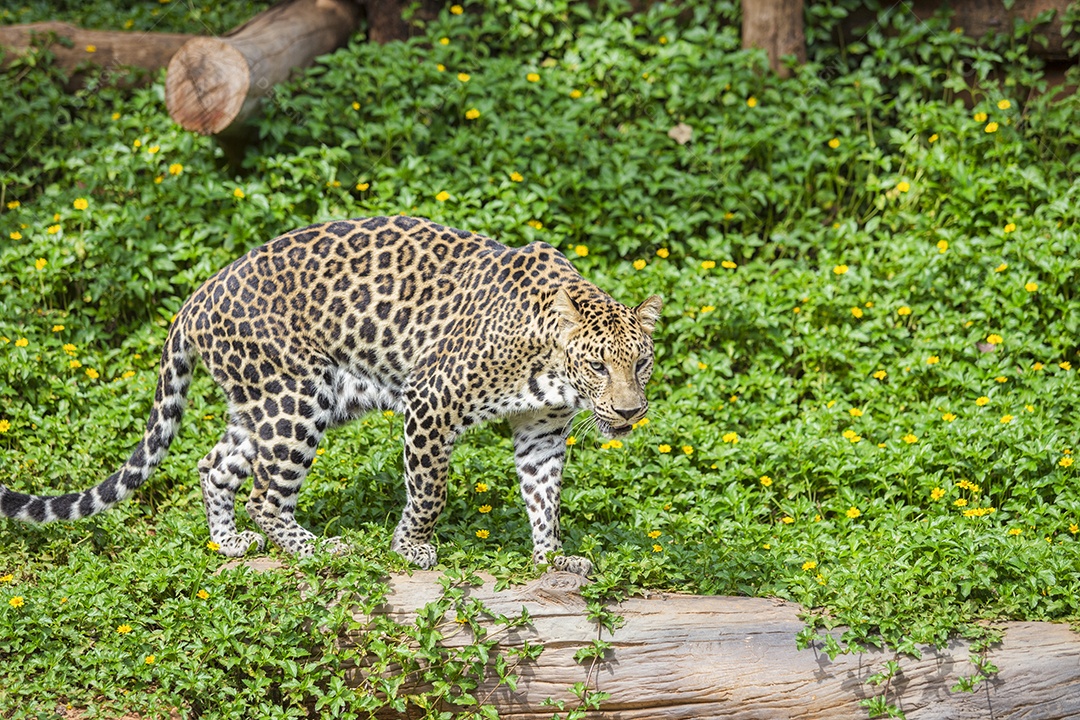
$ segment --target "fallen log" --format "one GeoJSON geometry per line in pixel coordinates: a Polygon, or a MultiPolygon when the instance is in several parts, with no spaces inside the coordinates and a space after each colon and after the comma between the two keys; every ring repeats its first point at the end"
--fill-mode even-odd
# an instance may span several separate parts
{"type": "MultiPolygon", "coordinates": [[[[973,693],[953,690],[960,679],[976,674],[969,642],[954,639],[945,648],[922,647],[920,659],[879,649],[829,658],[819,646],[797,651],[795,637],[805,627],[800,606],[773,599],[687,595],[664,593],[628,599],[610,608],[626,621],[613,632],[602,630],[588,616],[580,590],[586,580],[571,573],[549,573],[526,585],[495,591],[493,578],[483,575],[484,585],[465,589],[466,597],[478,599],[492,615],[519,616],[524,606],[531,618],[529,625],[501,635],[492,656],[527,643],[545,645],[537,661],[517,668],[517,690],[498,685],[492,672],[475,693],[495,705],[504,720],[548,720],[554,710],[545,700],[564,701],[568,710],[578,703],[570,688],[577,682],[611,695],[589,717],[625,720],[724,718],[866,720],[869,711],[860,702],[884,692],[867,681],[890,660],[899,660],[900,672],[891,680],[886,702],[901,709],[909,720],[960,720],[971,718],[1062,720],[1080,718],[1080,635],[1065,625],[1041,622],[1001,622],[1003,639],[982,656],[999,669],[973,693]],[[596,664],[575,661],[575,654],[600,638],[611,646],[596,664]]],[[[375,612],[401,624],[413,623],[423,608],[443,597],[438,572],[417,571],[388,578],[391,591],[385,604],[375,612]]],[[[475,641],[464,625],[439,641],[446,648],[463,647],[475,641]]],[[[366,683],[364,667],[349,672],[345,682],[356,687],[366,683]]],[[[256,560],[243,563],[259,571],[281,567],[275,560],[256,560]]],[[[405,685],[402,694],[421,692],[424,687],[405,685]]],[[[371,624],[371,616],[355,616],[362,625],[371,624]]]]}
{"type": "Polygon", "coordinates": [[[317,56],[330,52],[344,44],[360,25],[360,8],[347,0],[287,0],[256,16],[246,23],[221,37],[199,37],[191,39],[178,50],[169,62],[166,79],[166,105],[172,119],[186,129],[205,134],[220,134],[238,126],[254,112],[262,98],[271,94],[274,85],[286,79],[295,68],[307,67],[317,56]]]}
{"type": "Polygon", "coordinates": [[[166,66],[176,51],[195,36],[189,34],[86,30],[64,22],[40,22],[36,23],[0,27],[0,45],[7,55],[5,62],[23,55],[37,42],[55,55],[55,63],[68,77],[67,89],[71,90],[85,85],[90,74],[117,71],[123,68],[138,68],[146,71],[144,77],[166,66]]]}

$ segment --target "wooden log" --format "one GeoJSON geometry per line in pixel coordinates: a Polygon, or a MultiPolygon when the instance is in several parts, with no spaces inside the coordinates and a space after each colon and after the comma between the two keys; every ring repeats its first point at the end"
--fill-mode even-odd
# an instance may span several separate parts
{"type": "Polygon", "coordinates": [[[0,27],[0,43],[7,55],[5,62],[25,54],[35,42],[41,43],[56,56],[55,64],[69,76],[68,90],[83,86],[91,72],[85,69],[92,66],[107,72],[127,67],[134,67],[149,71],[144,77],[166,65],[177,50],[195,36],[187,34],[85,30],[65,22],[42,22],[0,27]]]}
{"type": "MultiPolygon", "coordinates": [[[[797,651],[795,637],[804,626],[800,606],[774,599],[660,593],[629,599],[610,608],[626,621],[611,634],[590,621],[579,589],[588,581],[572,573],[549,573],[526,585],[495,591],[493,578],[481,574],[485,584],[466,589],[466,597],[478,599],[493,615],[518,616],[524,606],[531,617],[530,625],[502,635],[493,654],[528,643],[546,646],[536,663],[518,668],[517,690],[496,686],[494,672],[477,688],[476,697],[488,697],[505,720],[546,720],[553,715],[548,698],[575,706],[576,700],[569,689],[579,681],[611,695],[591,717],[624,720],[710,718],[832,720],[866,720],[868,710],[859,702],[883,692],[866,681],[889,661],[898,658],[901,670],[891,683],[887,701],[904,712],[909,720],[1020,720],[1074,720],[1080,716],[1080,635],[1063,624],[1040,622],[1007,622],[994,625],[1003,631],[1003,640],[989,649],[984,658],[1000,669],[974,693],[952,690],[960,679],[976,674],[969,643],[956,639],[943,648],[922,647],[920,659],[878,649],[830,658],[818,647],[797,651]],[[599,638],[612,644],[604,658],[593,666],[575,661],[575,653],[599,638]]],[[[442,597],[438,571],[417,571],[388,578],[391,590],[386,603],[375,612],[401,624],[412,623],[424,607],[442,597]]],[[[465,629],[443,637],[440,644],[451,649],[473,643],[472,635],[465,629]]],[[[260,571],[281,569],[283,564],[270,558],[231,562],[224,567],[242,564],[260,571]]],[[[345,677],[355,687],[365,683],[362,667],[345,677]]],[[[401,687],[402,694],[425,689],[415,685],[401,687]]],[[[356,615],[357,621],[367,626],[372,617],[356,615]]],[[[446,625],[457,627],[450,616],[446,625]]]]}
{"type": "Polygon", "coordinates": [[[254,112],[260,101],[271,93],[274,85],[285,80],[294,69],[308,66],[317,56],[330,52],[344,44],[356,30],[360,21],[360,11],[357,5],[347,0],[285,0],[222,37],[200,37],[191,39],[178,50],[169,63],[166,80],[166,105],[172,119],[186,129],[205,134],[220,134],[237,127],[254,112]]]}
{"type": "MultiPolygon", "coordinates": [[[[804,627],[799,606],[774,599],[660,594],[629,599],[611,609],[625,618],[624,626],[598,636],[612,645],[606,657],[592,670],[574,660],[574,654],[598,637],[597,625],[589,620],[579,591],[584,579],[570,573],[548,573],[530,584],[495,592],[491,578],[467,592],[496,614],[517,615],[524,606],[533,619],[529,630],[511,633],[501,640],[501,647],[520,647],[523,642],[543,643],[546,648],[534,665],[520,669],[517,692],[488,680],[477,690],[479,698],[489,694],[504,720],[550,719],[553,709],[542,704],[548,698],[576,703],[568,688],[580,681],[611,695],[591,717],[627,720],[654,718],[781,718],[866,720],[867,710],[859,701],[882,692],[865,681],[896,655],[879,649],[830,659],[818,648],[797,651],[794,637],[804,627]]],[[[1000,670],[973,693],[952,691],[958,679],[975,674],[968,643],[957,639],[941,650],[924,646],[921,659],[904,656],[887,699],[913,720],[960,720],[970,718],[1061,720],[1080,718],[1080,636],[1066,625],[1035,622],[1003,622],[1004,640],[989,650],[986,658],[1000,670]]],[[[441,597],[437,572],[421,572],[390,578],[392,592],[381,611],[399,623],[412,622],[419,609],[441,597]]],[[[465,632],[442,640],[450,647],[471,643],[471,637],[465,632]]]]}

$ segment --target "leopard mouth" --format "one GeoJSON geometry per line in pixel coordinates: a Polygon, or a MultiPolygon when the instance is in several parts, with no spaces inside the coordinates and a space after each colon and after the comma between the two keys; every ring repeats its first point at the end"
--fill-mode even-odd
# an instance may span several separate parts
{"type": "Polygon", "coordinates": [[[597,427],[602,436],[608,439],[621,438],[629,434],[632,429],[632,424],[626,424],[616,425],[595,415],[597,427]]]}

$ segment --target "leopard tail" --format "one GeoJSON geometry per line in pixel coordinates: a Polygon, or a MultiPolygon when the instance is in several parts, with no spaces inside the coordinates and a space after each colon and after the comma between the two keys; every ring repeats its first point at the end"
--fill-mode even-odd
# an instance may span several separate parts
{"type": "Polygon", "coordinates": [[[196,354],[193,345],[187,340],[179,317],[172,324],[162,355],[155,397],[143,436],[124,465],[96,486],[84,491],[55,496],[23,494],[0,485],[0,516],[31,522],[71,521],[97,514],[130,497],[160,463],[177,432],[183,412],[196,354]]]}

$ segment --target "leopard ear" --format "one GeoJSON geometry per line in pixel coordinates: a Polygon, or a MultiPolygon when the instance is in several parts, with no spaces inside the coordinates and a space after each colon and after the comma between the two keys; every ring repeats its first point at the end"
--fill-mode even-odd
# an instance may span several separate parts
{"type": "Polygon", "coordinates": [[[644,330],[651,336],[660,317],[662,308],[662,299],[657,295],[653,295],[641,303],[634,309],[637,317],[644,330]]]}
{"type": "Polygon", "coordinates": [[[557,319],[558,326],[557,335],[559,344],[565,346],[574,332],[581,326],[582,322],[580,307],[564,288],[559,288],[554,297],[552,307],[557,319]]]}

